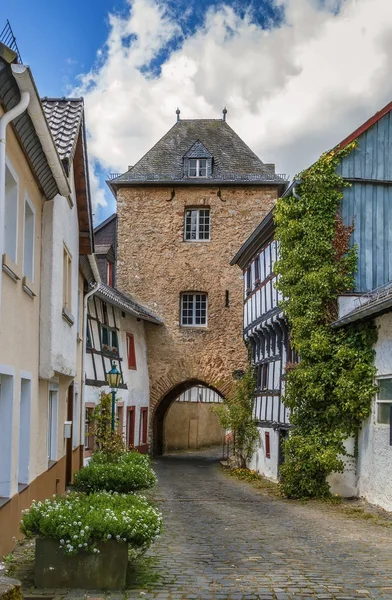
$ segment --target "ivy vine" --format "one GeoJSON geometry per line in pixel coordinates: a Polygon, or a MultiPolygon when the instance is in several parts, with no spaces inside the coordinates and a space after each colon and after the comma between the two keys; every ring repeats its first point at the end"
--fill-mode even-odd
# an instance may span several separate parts
{"type": "Polygon", "coordinates": [[[351,324],[334,330],[330,325],[338,316],[337,296],[353,289],[357,258],[357,249],[349,244],[353,227],[345,227],[339,212],[344,188],[350,185],[336,171],[339,161],[356,147],[355,141],[343,149],[324,153],[316,163],[299,175],[298,194],[278,199],[275,216],[276,236],[279,243],[279,259],[275,266],[278,277],[277,286],[285,299],[282,304],[289,323],[291,346],[300,357],[300,362],[287,365],[285,396],[284,401],[290,412],[294,430],[285,444],[285,461],[281,468],[283,492],[289,497],[322,497],[330,494],[327,478],[332,472],[343,472],[343,457],[347,454],[344,443],[348,437],[357,435],[363,421],[371,413],[371,402],[376,390],[373,346],[378,336],[374,323],[351,324]]]}

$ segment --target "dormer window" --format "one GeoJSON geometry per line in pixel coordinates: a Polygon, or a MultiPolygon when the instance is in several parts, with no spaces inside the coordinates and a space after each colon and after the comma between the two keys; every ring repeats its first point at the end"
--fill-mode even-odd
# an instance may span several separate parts
{"type": "Polygon", "coordinates": [[[207,177],[207,159],[189,159],[189,171],[188,173],[189,177],[207,177]]]}

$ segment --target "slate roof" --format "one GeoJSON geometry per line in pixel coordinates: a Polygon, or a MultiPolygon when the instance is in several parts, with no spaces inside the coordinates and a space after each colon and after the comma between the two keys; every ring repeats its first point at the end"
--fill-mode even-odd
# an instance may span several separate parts
{"type": "Polygon", "coordinates": [[[263,163],[226,122],[220,119],[195,119],[193,120],[180,120],[131,168],[125,173],[110,180],[108,184],[112,189],[122,184],[159,183],[169,182],[198,184],[221,183],[234,183],[238,182],[264,184],[275,184],[286,185],[285,179],[275,174],[274,166],[263,163]],[[211,177],[203,178],[189,178],[184,171],[183,158],[197,142],[205,147],[213,158],[213,168],[211,177]]]}
{"type": "Polygon", "coordinates": [[[137,302],[131,297],[110,286],[109,286],[101,282],[96,293],[97,296],[106,301],[117,306],[122,309],[142,319],[158,324],[162,324],[163,322],[161,318],[157,316],[154,312],[137,302]]]}
{"type": "Polygon", "coordinates": [[[83,98],[52,98],[44,97],[41,100],[48,123],[58,151],[67,173],[69,173],[69,166],[72,161],[80,128],[82,122],[84,106],[83,98]]]}

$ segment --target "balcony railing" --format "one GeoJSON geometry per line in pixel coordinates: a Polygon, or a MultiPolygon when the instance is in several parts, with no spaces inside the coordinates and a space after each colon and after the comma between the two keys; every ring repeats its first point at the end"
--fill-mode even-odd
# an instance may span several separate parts
{"type": "Polygon", "coordinates": [[[0,34],[0,42],[12,50],[17,54],[18,62],[23,63],[15,37],[10,24],[7,19],[6,24],[0,34]]]}

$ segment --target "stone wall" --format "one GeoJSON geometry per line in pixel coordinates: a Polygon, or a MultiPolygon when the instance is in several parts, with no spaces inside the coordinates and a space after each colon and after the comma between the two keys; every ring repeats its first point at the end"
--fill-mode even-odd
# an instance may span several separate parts
{"type": "Polygon", "coordinates": [[[165,450],[175,450],[192,449],[220,445],[222,446],[225,435],[225,430],[221,427],[218,417],[212,410],[214,403],[190,402],[173,402],[167,412],[164,423],[165,450]]]}
{"type": "Polygon", "coordinates": [[[233,256],[274,204],[277,196],[277,186],[210,187],[193,185],[176,187],[160,186],[134,186],[119,188],[117,195],[118,225],[118,252],[117,279],[119,289],[131,294],[157,312],[165,321],[164,327],[147,324],[146,328],[150,379],[150,415],[154,416],[154,411],[166,394],[183,382],[201,382],[213,387],[225,396],[231,384],[231,371],[245,367],[246,353],[242,338],[243,300],[243,284],[241,270],[229,264],[233,256]],[[208,293],[208,328],[180,327],[180,294],[185,291],[200,291],[208,293]],[[184,242],[184,212],[187,207],[210,207],[211,229],[210,242],[184,242]],[[229,307],[226,306],[226,289],[229,293],[229,307]]]}
{"type": "Polygon", "coordinates": [[[22,600],[21,582],[15,579],[12,579],[4,576],[0,576],[0,600],[22,600]]]}

